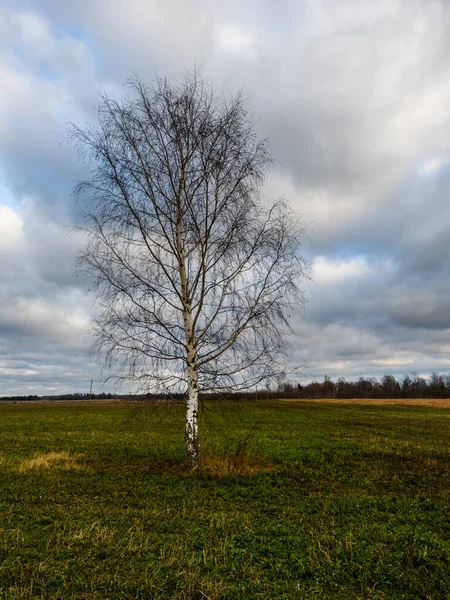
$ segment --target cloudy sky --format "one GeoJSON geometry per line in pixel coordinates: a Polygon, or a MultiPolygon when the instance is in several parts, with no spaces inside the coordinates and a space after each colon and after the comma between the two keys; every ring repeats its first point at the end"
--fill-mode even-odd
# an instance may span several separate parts
{"type": "Polygon", "coordinates": [[[310,240],[305,240],[304,253],[311,262],[314,283],[305,287],[308,309],[298,326],[299,355],[309,363],[304,379],[344,376],[450,372],[450,4],[445,0],[260,0],[216,2],[209,0],[33,0],[1,1],[0,10],[0,395],[87,391],[92,377],[100,392],[100,369],[83,354],[91,301],[86,294],[86,283],[74,277],[73,254],[78,240],[68,232],[79,211],[70,190],[85,173],[73,149],[63,142],[67,120],[83,125],[94,120],[101,90],[122,94],[122,85],[134,72],[150,84],[157,74],[176,79],[182,70],[198,65],[226,91],[246,90],[262,136],[270,136],[270,150],[277,163],[266,183],[266,190],[272,197],[285,196],[308,224],[310,240]]]}

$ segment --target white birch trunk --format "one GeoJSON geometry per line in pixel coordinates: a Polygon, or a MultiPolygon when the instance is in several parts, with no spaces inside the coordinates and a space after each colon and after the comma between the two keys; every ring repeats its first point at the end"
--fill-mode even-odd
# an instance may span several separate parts
{"type": "MultiPolygon", "coordinates": [[[[179,272],[182,295],[183,311],[187,356],[187,374],[188,394],[186,406],[186,416],[185,433],[186,449],[189,462],[192,469],[197,469],[199,465],[198,408],[199,401],[198,378],[195,337],[192,315],[192,309],[185,264],[184,248],[182,236],[181,197],[181,193],[183,189],[185,178],[184,167],[181,173],[181,179],[176,202],[177,210],[176,242],[179,264],[179,272]]],[[[182,151],[180,145],[179,149],[181,157],[182,151]]]]}
{"type": "Polygon", "coordinates": [[[199,448],[198,425],[198,405],[199,401],[198,386],[198,377],[193,352],[190,351],[188,355],[187,373],[188,377],[188,394],[186,408],[186,427],[185,431],[186,449],[190,465],[194,469],[198,468],[199,464],[199,448]]]}
{"type": "Polygon", "coordinates": [[[180,276],[183,293],[183,306],[185,329],[187,356],[187,375],[188,393],[186,407],[186,413],[185,436],[187,456],[192,469],[197,469],[199,465],[199,448],[198,425],[198,407],[199,401],[198,378],[195,338],[192,318],[191,307],[188,297],[188,289],[184,264],[184,253],[180,246],[180,276]]]}

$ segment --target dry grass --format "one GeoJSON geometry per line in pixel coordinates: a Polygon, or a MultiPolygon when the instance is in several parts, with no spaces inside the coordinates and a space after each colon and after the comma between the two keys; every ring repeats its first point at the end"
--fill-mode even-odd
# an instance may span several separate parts
{"type": "Polygon", "coordinates": [[[55,400],[51,400],[40,398],[32,400],[4,400],[0,395],[0,405],[8,406],[21,405],[29,406],[40,405],[47,407],[72,405],[77,406],[97,406],[99,405],[104,407],[109,405],[113,406],[132,402],[131,400],[123,399],[98,399],[92,400],[88,399],[66,400],[62,399],[55,400]]]}
{"type": "Polygon", "coordinates": [[[36,470],[54,469],[69,470],[79,470],[85,467],[78,462],[82,455],[80,454],[70,454],[66,451],[57,452],[53,451],[46,453],[39,453],[32,457],[21,460],[18,468],[21,473],[36,470]]]}
{"type": "Polygon", "coordinates": [[[390,399],[386,398],[380,399],[361,398],[351,399],[332,399],[328,398],[324,399],[299,399],[294,398],[290,399],[281,399],[280,402],[293,403],[305,402],[338,404],[355,405],[381,405],[379,406],[392,405],[423,406],[430,408],[437,408],[450,409],[450,399],[390,399]]]}
{"type": "Polygon", "coordinates": [[[237,476],[251,477],[261,473],[265,473],[276,470],[277,466],[265,460],[242,455],[236,456],[206,456],[201,460],[200,469],[200,473],[220,478],[232,475],[237,476]]]}

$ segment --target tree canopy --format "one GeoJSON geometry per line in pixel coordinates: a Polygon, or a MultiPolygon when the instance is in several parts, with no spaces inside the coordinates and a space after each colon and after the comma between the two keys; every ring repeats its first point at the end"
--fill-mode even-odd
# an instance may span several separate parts
{"type": "Polygon", "coordinates": [[[98,124],[84,129],[73,127],[72,134],[91,171],[91,178],[77,185],[76,193],[84,198],[86,210],[85,245],[78,256],[78,265],[91,280],[97,301],[92,330],[96,340],[92,350],[104,357],[107,365],[114,363],[124,375],[138,381],[142,388],[160,388],[186,391],[188,453],[194,467],[198,462],[198,391],[248,389],[286,369],[290,316],[304,305],[300,284],[307,275],[307,265],[299,249],[304,228],[284,200],[267,201],[261,189],[271,162],[266,140],[260,140],[242,94],[228,97],[217,93],[213,85],[196,73],[186,75],[179,85],[160,78],[151,89],[137,78],[128,83],[130,96],[119,101],[105,93],[98,111],[98,124]]]}

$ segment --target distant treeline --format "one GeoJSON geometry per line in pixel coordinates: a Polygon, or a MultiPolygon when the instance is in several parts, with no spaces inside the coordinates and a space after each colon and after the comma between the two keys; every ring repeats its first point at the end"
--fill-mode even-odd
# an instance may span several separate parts
{"type": "MultiPolygon", "coordinates": [[[[343,376],[334,381],[326,375],[322,381],[313,381],[307,384],[303,384],[289,380],[279,381],[275,386],[268,385],[256,390],[246,392],[203,394],[203,398],[222,400],[245,399],[254,400],[276,398],[292,398],[309,399],[332,398],[346,399],[359,398],[409,398],[413,399],[432,398],[450,398],[450,374],[441,374],[433,373],[428,379],[415,375],[407,375],[401,380],[397,380],[393,375],[385,375],[380,379],[373,377],[367,378],[361,377],[355,381],[347,381],[343,376]]],[[[179,401],[183,399],[182,395],[155,394],[149,393],[136,395],[103,393],[98,394],[78,393],[66,394],[40,397],[36,395],[0,397],[0,401],[25,401],[90,400],[107,400],[112,399],[157,401],[166,400],[179,401]]]]}
{"type": "Polygon", "coordinates": [[[129,396],[119,396],[108,393],[93,394],[85,393],[66,393],[68,394],[37,396],[39,395],[15,396],[8,396],[0,397],[0,401],[38,401],[73,400],[105,399],[128,398],[129,396]]]}
{"type": "Polygon", "coordinates": [[[380,380],[373,377],[367,378],[361,377],[355,381],[347,381],[343,376],[334,381],[326,375],[323,381],[314,381],[305,385],[289,381],[280,382],[277,387],[276,395],[280,397],[313,399],[324,398],[337,398],[341,399],[364,398],[409,398],[413,399],[430,398],[450,398],[450,374],[441,374],[433,373],[428,379],[415,375],[407,375],[400,381],[391,375],[384,375],[380,380]]]}

